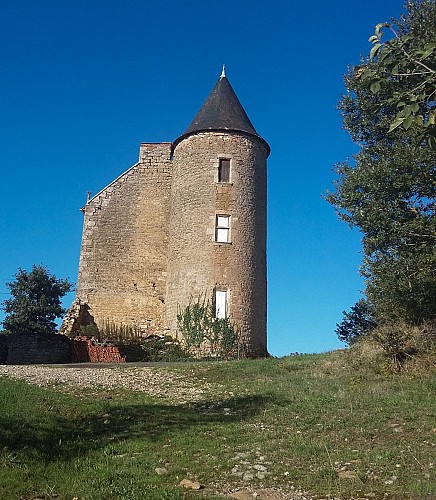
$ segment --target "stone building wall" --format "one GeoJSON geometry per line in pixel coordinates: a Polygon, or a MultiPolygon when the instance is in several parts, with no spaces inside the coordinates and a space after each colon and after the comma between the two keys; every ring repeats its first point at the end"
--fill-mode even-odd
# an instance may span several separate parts
{"type": "Polygon", "coordinates": [[[141,144],[139,162],[91,199],[84,208],[84,224],[77,290],[77,299],[89,306],[89,313],[100,328],[106,323],[130,325],[145,330],[165,325],[165,301],[169,208],[172,170],[171,143],[141,144]]]}
{"type": "Polygon", "coordinates": [[[172,332],[177,330],[177,307],[186,307],[191,296],[194,300],[205,294],[212,300],[214,288],[228,290],[228,313],[240,329],[249,356],[266,356],[266,148],[263,142],[252,135],[228,132],[211,132],[207,131],[188,136],[178,143],[174,151],[174,163],[171,205],[167,291],[166,297],[167,320],[172,332]],[[230,243],[215,243],[216,215],[230,215],[230,243]],[[218,183],[218,166],[220,158],[231,159],[230,183],[218,183]]]}

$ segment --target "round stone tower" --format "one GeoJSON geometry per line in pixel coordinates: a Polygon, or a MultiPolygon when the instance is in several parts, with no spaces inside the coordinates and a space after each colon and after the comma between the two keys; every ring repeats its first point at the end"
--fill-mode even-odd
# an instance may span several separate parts
{"type": "Polygon", "coordinates": [[[216,317],[230,317],[240,330],[244,356],[257,357],[267,355],[266,338],[267,285],[266,279],[266,161],[270,150],[268,144],[256,132],[223,71],[221,77],[189,127],[173,144],[173,171],[171,195],[166,311],[167,323],[173,332],[177,331],[177,311],[184,308],[190,301],[205,298],[213,303],[216,317]]]}

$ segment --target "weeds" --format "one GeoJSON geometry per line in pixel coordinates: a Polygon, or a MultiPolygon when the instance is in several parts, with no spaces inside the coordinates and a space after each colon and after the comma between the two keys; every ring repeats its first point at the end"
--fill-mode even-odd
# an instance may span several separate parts
{"type": "Polygon", "coordinates": [[[221,318],[216,317],[214,308],[204,294],[195,301],[191,297],[189,303],[184,309],[178,308],[177,321],[178,329],[181,333],[183,337],[183,341],[188,351],[195,355],[217,356],[223,359],[229,359],[239,357],[240,343],[240,336],[236,326],[229,317],[221,318]]]}

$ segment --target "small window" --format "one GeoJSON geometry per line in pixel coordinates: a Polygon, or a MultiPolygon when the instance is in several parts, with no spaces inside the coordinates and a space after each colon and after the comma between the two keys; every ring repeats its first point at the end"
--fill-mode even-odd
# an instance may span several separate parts
{"type": "Polygon", "coordinates": [[[230,243],[230,215],[217,215],[216,218],[215,241],[221,243],[230,243]]]}
{"type": "Polygon", "coordinates": [[[228,294],[227,290],[215,290],[215,317],[221,319],[223,319],[227,317],[227,308],[228,294]]]}
{"type": "Polygon", "coordinates": [[[229,183],[230,181],[230,159],[226,159],[222,158],[220,160],[219,158],[218,175],[218,182],[223,183],[229,183]]]}

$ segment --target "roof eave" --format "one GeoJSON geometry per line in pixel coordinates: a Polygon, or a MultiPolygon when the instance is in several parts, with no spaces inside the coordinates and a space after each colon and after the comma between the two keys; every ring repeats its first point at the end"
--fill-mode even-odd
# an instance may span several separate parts
{"type": "Polygon", "coordinates": [[[222,132],[231,133],[245,135],[258,140],[265,146],[267,155],[266,156],[267,158],[270,154],[271,149],[269,145],[266,140],[257,134],[253,134],[253,133],[242,130],[230,128],[205,128],[188,132],[183,134],[179,137],[173,142],[172,147],[171,154],[173,155],[175,149],[180,142],[185,139],[193,135],[204,132],[209,132],[224,133],[222,132]]]}

